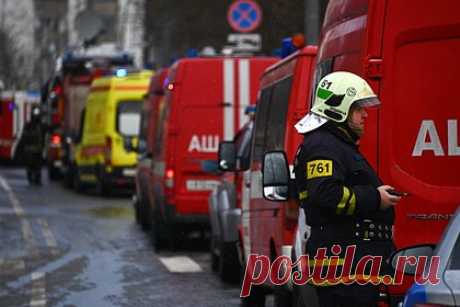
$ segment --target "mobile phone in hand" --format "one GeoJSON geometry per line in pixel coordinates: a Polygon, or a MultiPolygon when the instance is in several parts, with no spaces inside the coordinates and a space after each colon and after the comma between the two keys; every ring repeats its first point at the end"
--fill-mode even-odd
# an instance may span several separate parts
{"type": "Polygon", "coordinates": [[[385,190],[391,195],[403,197],[401,196],[408,196],[409,194],[410,193],[398,191],[394,189],[388,189],[390,190],[385,190]]]}

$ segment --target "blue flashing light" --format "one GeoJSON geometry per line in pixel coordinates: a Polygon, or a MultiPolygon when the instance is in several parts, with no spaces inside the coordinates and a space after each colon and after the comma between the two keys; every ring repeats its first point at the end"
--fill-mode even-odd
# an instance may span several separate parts
{"type": "Polygon", "coordinates": [[[294,52],[296,51],[296,49],[292,42],[292,38],[285,38],[282,40],[281,57],[283,58],[288,56],[294,52]]]}
{"type": "Polygon", "coordinates": [[[127,69],[117,69],[116,74],[116,76],[121,78],[122,77],[126,77],[128,73],[127,69]]]}
{"type": "Polygon", "coordinates": [[[247,115],[254,114],[256,111],[256,106],[254,105],[249,105],[251,106],[247,106],[245,109],[245,114],[247,115]]]}
{"type": "Polygon", "coordinates": [[[186,51],[186,57],[191,58],[193,58],[198,57],[199,53],[197,49],[193,48],[191,48],[186,51]]]}

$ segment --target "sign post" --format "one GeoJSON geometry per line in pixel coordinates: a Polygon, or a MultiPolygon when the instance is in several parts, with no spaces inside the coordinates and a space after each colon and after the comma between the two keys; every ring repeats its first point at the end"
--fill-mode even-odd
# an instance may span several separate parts
{"type": "Polygon", "coordinates": [[[231,46],[225,46],[236,52],[256,52],[261,50],[261,35],[256,33],[249,33],[258,28],[262,21],[262,11],[259,5],[254,0],[237,0],[230,5],[227,14],[227,20],[232,29],[238,33],[228,34],[227,40],[231,46]]]}

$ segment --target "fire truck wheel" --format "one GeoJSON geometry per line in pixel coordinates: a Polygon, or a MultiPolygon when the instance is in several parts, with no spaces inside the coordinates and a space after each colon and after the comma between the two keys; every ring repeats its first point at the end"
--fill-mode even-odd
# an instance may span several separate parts
{"type": "Polygon", "coordinates": [[[60,177],[60,173],[59,169],[50,165],[48,165],[48,176],[49,180],[50,180],[54,181],[59,179],[60,177]]]}
{"type": "Polygon", "coordinates": [[[237,247],[235,242],[222,242],[220,245],[220,255],[218,265],[219,263],[218,269],[219,275],[222,281],[231,283],[239,281],[240,271],[238,256],[237,247]]]}
{"type": "Polygon", "coordinates": [[[133,198],[133,207],[135,215],[135,220],[138,225],[140,225],[143,230],[144,230],[142,226],[142,217],[140,211],[140,201],[138,197],[137,196],[134,200],[133,198]]]}
{"type": "Polygon", "coordinates": [[[108,196],[110,196],[111,190],[109,186],[107,184],[104,179],[104,175],[102,174],[100,174],[97,179],[96,188],[96,194],[103,197],[108,196]]]}
{"type": "Polygon", "coordinates": [[[72,188],[74,177],[75,177],[76,167],[75,165],[70,165],[68,169],[64,172],[63,177],[63,183],[66,188],[72,188]]]}
{"type": "Polygon", "coordinates": [[[83,184],[80,180],[80,175],[77,169],[73,177],[73,183],[72,185],[74,190],[78,193],[84,192],[83,191],[83,184]]]}
{"type": "Polygon", "coordinates": [[[217,243],[217,239],[213,235],[211,238],[210,248],[211,258],[211,268],[213,272],[217,272],[219,268],[219,257],[215,251],[217,243]]]}
{"type": "Polygon", "coordinates": [[[150,211],[147,206],[143,200],[138,198],[138,199],[135,205],[136,220],[141,227],[143,231],[147,231],[151,229],[152,225],[151,216],[150,211]]]}
{"type": "Polygon", "coordinates": [[[158,251],[165,248],[166,247],[166,243],[164,231],[165,231],[165,227],[164,223],[159,215],[157,212],[153,214],[152,221],[150,229],[150,237],[152,244],[153,248],[157,251],[158,251]]]}

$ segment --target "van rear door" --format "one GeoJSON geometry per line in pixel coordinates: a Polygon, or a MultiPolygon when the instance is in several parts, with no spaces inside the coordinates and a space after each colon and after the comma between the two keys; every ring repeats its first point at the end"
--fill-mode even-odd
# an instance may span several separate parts
{"type": "Polygon", "coordinates": [[[395,231],[395,239],[398,247],[424,242],[437,242],[448,220],[460,203],[460,153],[459,138],[460,110],[457,91],[460,81],[458,70],[460,66],[460,2],[455,0],[445,1],[425,1],[409,0],[403,1],[387,1],[387,11],[392,13],[386,15],[383,43],[383,72],[381,96],[382,100],[380,134],[380,173],[385,181],[393,184],[396,188],[411,193],[397,205],[397,215],[395,231]]]}
{"type": "Polygon", "coordinates": [[[181,109],[182,117],[187,117],[180,124],[180,135],[177,151],[179,158],[177,162],[181,164],[180,170],[181,174],[178,174],[179,193],[194,192],[203,192],[212,190],[218,183],[215,177],[203,172],[201,166],[204,161],[209,160],[216,161],[218,147],[222,132],[221,123],[221,119],[219,115],[222,108],[215,105],[204,106],[187,106],[181,109]]]}

